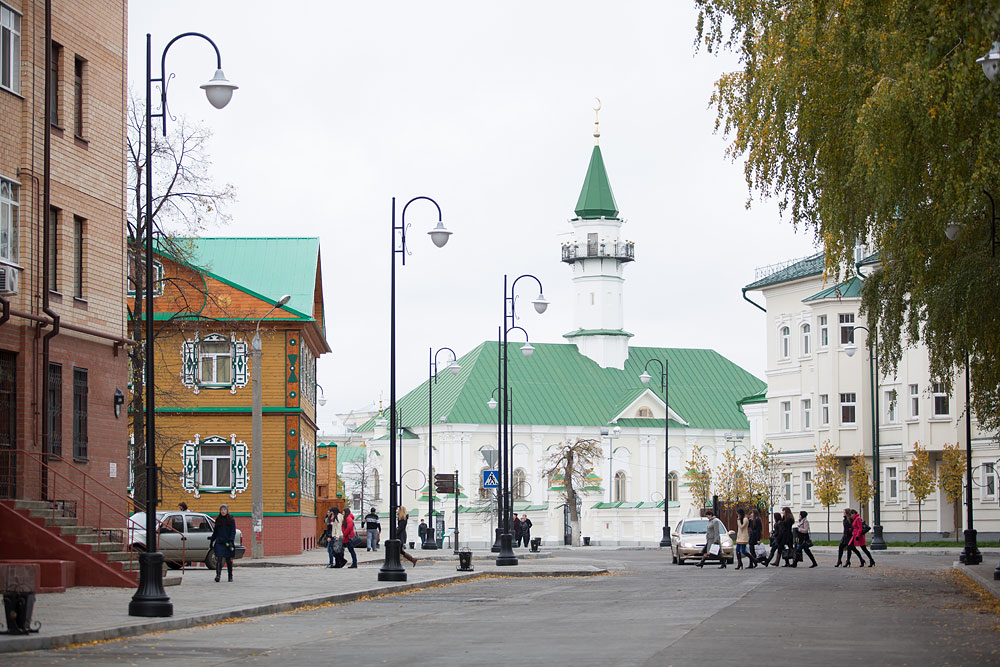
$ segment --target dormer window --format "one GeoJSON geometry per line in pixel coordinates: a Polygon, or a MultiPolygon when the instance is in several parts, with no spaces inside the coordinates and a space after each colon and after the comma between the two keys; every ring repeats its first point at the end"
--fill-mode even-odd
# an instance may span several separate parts
{"type": "Polygon", "coordinates": [[[647,407],[640,407],[636,413],[636,418],[652,418],[653,416],[651,409],[647,407]]]}

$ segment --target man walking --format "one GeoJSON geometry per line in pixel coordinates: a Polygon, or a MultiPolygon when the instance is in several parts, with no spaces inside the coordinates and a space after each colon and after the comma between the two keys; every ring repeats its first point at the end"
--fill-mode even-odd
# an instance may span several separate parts
{"type": "Polygon", "coordinates": [[[520,523],[521,527],[521,536],[523,547],[529,547],[530,543],[530,531],[532,524],[531,520],[527,516],[526,514],[522,514],[520,523]]]}
{"type": "Polygon", "coordinates": [[[418,535],[422,548],[426,545],[427,539],[427,535],[428,527],[424,519],[421,519],[418,528],[418,535]]]}
{"type": "Polygon", "coordinates": [[[706,542],[703,548],[701,561],[696,566],[700,568],[704,566],[705,561],[710,555],[718,557],[721,563],[720,569],[725,569],[727,565],[722,553],[721,535],[725,532],[725,526],[719,519],[714,516],[713,510],[709,509],[704,512],[708,521],[706,529],[706,542]]]}
{"type": "Polygon", "coordinates": [[[344,521],[342,529],[343,533],[343,543],[345,548],[350,552],[352,559],[352,563],[349,567],[349,569],[358,567],[357,557],[353,542],[356,536],[354,524],[354,518],[350,508],[346,506],[344,521]]]}
{"type": "Polygon", "coordinates": [[[378,545],[378,538],[381,528],[376,508],[372,507],[369,513],[364,517],[366,532],[367,551],[377,551],[378,545]]]}

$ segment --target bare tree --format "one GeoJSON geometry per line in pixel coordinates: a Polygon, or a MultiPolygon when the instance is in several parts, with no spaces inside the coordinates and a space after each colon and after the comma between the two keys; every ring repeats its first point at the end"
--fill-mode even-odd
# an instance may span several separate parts
{"type": "MultiPolygon", "coordinates": [[[[151,192],[154,243],[157,251],[183,262],[190,257],[190,248],[177,238],[181,234],[193,235],[210,223],[224,223],[229,220],[225,207],[235,199],[235,191],[232,185],[217,186],[212,177],[208,148],[210,132],[179,118],[166,138],[154,130],[151,148],[144,144],[145,106],[131,95],[127,123],[128,197],[126,213],[127,291],[135,297],[127,313],[129,335],[133,340],[144,341],[145,281],[146,271],[144,250],[147,242],[145,226],[145,173],[147,160],[152,160],[153,182],[151,192]]],[[[141,344],[131,348],[129,354],[131,394],[131,427],[134,438],[134,498],[146,498],[145,443],[145,347],[141,344]]],[[[203,281],[190,277],[157,275],[154,267],[154,294],[163,294],[169,283],[174,283],[171,321],[178,319],[198,319],[197,314],[210,297],[203,281]]],[[[169,437],[160,444],[162,434],[158,434],[157,446],[169,444],[169,437]]],[[[167,321],[157,325],[158,332],[166,330],[167,321]]]]}
{"type": "Polygon", "coordinates": [[[562,495],[569,507],[572,532],[572,546],[580,546],[580,530],[577,493],[576,489],[585,487],[584,478],[594,470],[594,461],[601,459],[602,452],[599,440],[577,438],[573,443],[565,442],[555,446],[544,462],[542,474],[547,477],[562,474],[564,484],[562,495]]]}
{"type": "Polygon", "coordinates": [[[350,491],[353,495],[354,490],[358,490],[360,505],[359,511],[364,512],[366,495],[372,485],[373,479],[377,470],[377,454],[363,445],[365,455],[360,460],[344,464],[342,468],[341,480],[343,481],[345,489],[345,499],[350,491]]]}

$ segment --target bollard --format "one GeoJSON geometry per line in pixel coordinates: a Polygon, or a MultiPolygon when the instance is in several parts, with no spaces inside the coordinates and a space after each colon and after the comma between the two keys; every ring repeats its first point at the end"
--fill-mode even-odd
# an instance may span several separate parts
{"type": "Polygon", "coordinates": [[[40,623],[36,622],[33,627],[31,621],[35,599],[35,593],[23,591],[10,591],[3,594],[5,617],[7,629],[3,634],[19,635],[39,632],[40,623]]]}
{"type": "Polygon", "coordinates": [[[473,571],[472,562],[472,551],[466,548],[459,551],[459,566],[458,571],[466,572],[473,571]]]}
{"type": "Polygon", "coordinates": [[[583,539],[583,546],[590,546],[590,542],[591,538],[588,536],[584,536],[583,539]]]}

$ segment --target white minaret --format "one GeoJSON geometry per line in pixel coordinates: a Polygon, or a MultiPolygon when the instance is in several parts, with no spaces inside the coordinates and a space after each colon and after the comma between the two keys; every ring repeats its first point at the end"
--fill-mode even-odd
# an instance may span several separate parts
{"type": "Polygon", "coordinates": [[[580,352],[602,366],[622,369],[628,356],[628,340],[633,335],[623,329],[623,265],[634,260],[634,245],[622,237],[621,227],[624,221],[618,217],[618,211],[607,175],[599,145],[598,103],[595,112],[595,143],[586,177],[575,211],[577,217],[570,220],[575,230],[574,240],[562,246],[562,260],[572,266],[572,278],[576,293],[574,323],[576,329],[563,337],[576,344],[580,352]]]}

